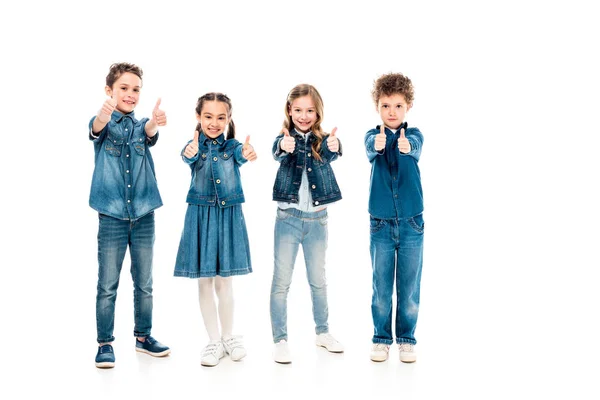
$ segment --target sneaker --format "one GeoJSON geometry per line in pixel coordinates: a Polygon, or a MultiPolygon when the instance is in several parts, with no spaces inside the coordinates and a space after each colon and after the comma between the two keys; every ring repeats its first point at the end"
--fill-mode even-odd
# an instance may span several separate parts
{"type": "Polygon", "coordinates": [[[274,361],[281,364],[287,364],[292,363],[291,356],[288,345],[286,340],[281,340],[275,344],[274,354],[273,352],[274,361]]]}
{"type": "Polygon", "coordinates": [[[372,361],[379,362],[386,361],[388,357],[389,351],[390,346],[384,343],[373,343],[372,346],[371,350],[370,357],[372,361]]]}
{"type": "Polygon", "coordinates": [[[222,343],[226,354],[230,355],[231,360],[238,361],[245,357],[247,353],[243,345],[241,336],[231,336],[227,338],[222,338],[222,343]]]}
{"type": "Polygon", "coordinates": [[[95,363],[96,367],[101,368],[114,368],[115,359],[114,352],[113,348],[111,344],[104,344],[100,346],[99,345],[97,354],[95,358],[95,363]]]}
{"type": "Polygon", "coordinates": [[[414,349],[414,345],[409,343],[398,343],[400,361],[406,363],[411,363],[416,361],[416,353],[414,349]]]}
{"type": "Polygon", "coordinates": [[[167,355],[171,352],[170,348],[162,344],[155,339],[151,336],[146,336],[144,342],[136,339],[136,351],[145,353],[155,357],[162,357],[167,355]]]}
{"type": "Polygon", "coordinates": [[[215,366],[219,363],[220,359],[224,357],[225,353],[224,352],[224,348],[223,343],[219,340],[215,341],[210,341],[207,346],[203,349],[201,357],[201,365],[206,366],[215,366]]]}
{"type": "Polygon", "coordinates": [[[324,348],[333,353],[342,353],[344,350],[344,346],[340,343],[329,333],[323,333],[316,336],[316,345],[324,348]]]}

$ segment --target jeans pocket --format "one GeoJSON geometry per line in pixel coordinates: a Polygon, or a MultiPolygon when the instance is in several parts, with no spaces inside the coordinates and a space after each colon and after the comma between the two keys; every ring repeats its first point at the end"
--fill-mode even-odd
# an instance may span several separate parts
{"type": "Polygon", "coordinates": [[[323,226],[327,226],[328,222],[328,215],[326,215],[324,216],[318,220],[321,225],[323,226]]]}
{"type": "Polygon", "coordinates": [[[281,221],[286,219],[289,218],[290,214],[286,212],[279,208],[277,210],[276,219],[281,221]]]}
{"type": "Polygon", "coordinates": [[[410,218],[407,220],[409,224],[415,231],[419,233],[423,233],[424,231],[424,220],[422,214],[420,214],[410,218]]]}
{"type": "Polygon", "coordinates": [[[386,224],[387,226],[387,221],[385,220],[372,217],[370,217],[370,234],[374,234],[381,230],[386,224]]]}

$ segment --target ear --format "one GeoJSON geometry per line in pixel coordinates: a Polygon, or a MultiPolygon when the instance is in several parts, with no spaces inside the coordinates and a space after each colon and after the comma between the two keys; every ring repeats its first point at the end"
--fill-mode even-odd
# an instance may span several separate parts
{"type": "Polygon", "coordinates": [[[287,106],[288,115],[291,117],[292,116],[291,111],[291,106],[289,103],[287,106]]]}
{"type": "Polygon", "coordinates": [[[409,112],[412,107],[412,103],[408,104],[407,107],[406,112],[409,112]]]}
{"type": "Polygon", "coordinates": [[[201,117],[197,112],[196,115],[196,119],[199,124],[201,121],[201,117]]]}
{"type": "Polygon", "coordinates": [[[105,86],[105,91],[106,95],[112,98],[112,88],[108,86],[105,86]]]}

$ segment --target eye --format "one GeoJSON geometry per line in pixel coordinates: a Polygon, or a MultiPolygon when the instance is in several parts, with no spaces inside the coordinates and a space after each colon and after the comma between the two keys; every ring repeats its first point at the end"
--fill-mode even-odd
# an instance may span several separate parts
{"type": "Polygon", "coordinates": [[[133,92],[139,93],[140,91],[141,90],[137,88],[133,90],[135,91],[133,92]]]}
{"type": "Polygon", "coordinates": [[[388,108],[390,107],[386,104],[381,106],[383,107],[381,108],[388,108]]]}
{"type": "Polygon", "coordinates": [[[402,106],[400,103],[398,106],[397,104],[397,108],[400,108],[398,109],[402,108],[402,106]]]}

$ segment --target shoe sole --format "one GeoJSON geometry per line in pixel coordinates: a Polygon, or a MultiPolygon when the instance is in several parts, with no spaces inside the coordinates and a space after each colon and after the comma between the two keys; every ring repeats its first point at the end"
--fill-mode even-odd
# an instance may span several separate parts
{"type": "Polygon", "coordinates": [[[291,361],[282,361],[274,360],[276,363],[281,364],[291,364],[291,361]]]}
{"type": "Polygon", "coordinates": [[[328,351],[332,353],[338,353],[336,354],[342,353],[345,351],[343,350],[331,350],[325,345],[318,343],[316,343],[316,346],[324,348],[328,351]]]}
{"type": "Polygon", "coordinates": [[[115,364],[114,362],[98,362],[100,363],[95,363],[95,365],[97,368],[106,369],[113,368],[115,364]]]}
{"type": "Polygon", "coordinates": [[[387,361],[388,357],[387,356],[383,357],[374,357],[372,356],[370,357],[371,361],[376,362],[382,362],[387,361]]]}
{"type": "Polygon", "coordinates": [[[158,353],[154,353],[142,348],[137,348],[136,346],[136,351],[139,352],[143,353],[156,357],[163,357],[169,354],[170,354],[171,350],[170,349],[162,351],[163,352],[158,353]]]}
{"type": "Polygon", "coordinates": [[[408,357],[401,357],[400,360],[401,362],[406,363],[412,363],[416,362],[416,356],[412,356],[408,357]]]}

